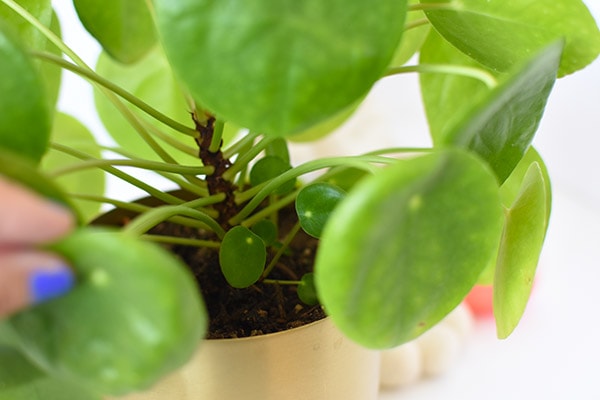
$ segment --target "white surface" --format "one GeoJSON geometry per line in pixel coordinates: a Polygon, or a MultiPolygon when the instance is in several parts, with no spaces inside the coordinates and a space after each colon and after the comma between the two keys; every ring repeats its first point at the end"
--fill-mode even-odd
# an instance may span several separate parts
{"type": "MultiPolygon", "coordinates": [[[[558,82],[552,95],[535,144],[549,166],[554,186],[554,205],[551,223],[532,300],[521,324],[510,338],[504,341],[496,340],[493,321],[479,321],[455,368],[438,378],[424,381],[415,386],[381,394],[380,400],[421,399],[600,399],[598,360],[600,360],[600,320],[597,315],[600,302],[600,172],[598,152],[600,148],[600,61],[585,70],[558,82]]],[[[419,104],[410,101],[417,91],[414,75],[392,78],[376,88],[363,107],[361,115],[350,122],[347,128],[355,138],[367,138],[371,144],[376,133],[384,134],[387,138],[407,135],[400,143],[409,146],[426,144],[426,128],[419,104]]],[[[108,143],[93,112],[89,86],[66,73],[67,90],[61,95],[60,107],[84,120],[104,142],[108,143]]],[[[98,52],[98,46],[81,32],[81,27],[66,25],[64,29],[66,40],[92,65],[98,52]]],[[[137,193],[112,180],[109,190],[111,195],[126,193],[125,197],[135,197],[137,193]]],[[[55,4],[62,17],[72,13],[71,2],[56,0],[55,4]]],[[[588,5],[600,20],[600,0],[588,0],[588,5]]],[[[338,151],[343,145],[338,142],[335,147],[338,151]]],[[[350,143],[346,136],[343,144],[350,143]]]]}

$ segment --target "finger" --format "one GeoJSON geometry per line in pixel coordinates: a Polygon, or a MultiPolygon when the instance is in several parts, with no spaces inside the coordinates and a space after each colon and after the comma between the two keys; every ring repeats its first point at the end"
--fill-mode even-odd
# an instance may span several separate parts
{"type": "Polygon", "coordinates": [[[25,188],[4,179],[0,179],[0,244],[35,244],[48,242],[58,239],[70,231],[74,225],[74,218],[67,210],[58,205],[44,199],[25,188]]]}
{"type": "Polygon", "coordinates": [[[61,259],[49,253],[25,251],[1,251],[0,256],[0,319],[32,305],[46,301],[66,293],[73,287],[75,280],[74,275],[61,259]]]}

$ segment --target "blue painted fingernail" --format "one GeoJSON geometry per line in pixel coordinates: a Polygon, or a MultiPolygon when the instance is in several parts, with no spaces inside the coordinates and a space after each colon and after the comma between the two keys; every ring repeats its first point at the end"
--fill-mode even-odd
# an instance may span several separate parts
{"type": "Polygon", "coordinates": [[[33,273],[30,278],[30,291],[33,303],[38,303],[57,297],[66,293],[74,286],[75,278],[71,270],[65,267],[60,269],[52,270],[40,270],[33,273]]]}

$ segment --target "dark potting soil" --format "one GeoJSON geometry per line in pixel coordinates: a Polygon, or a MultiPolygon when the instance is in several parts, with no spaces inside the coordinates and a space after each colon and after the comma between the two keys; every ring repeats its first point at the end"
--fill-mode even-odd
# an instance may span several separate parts
{"type": "MultiPolygon", "coordinates": [[[[210,322],[208,338],[213,339],[246,337],[277,332],[304,325],[326,317],[320,305],[309,306],[301,302],[298,298],[295,285],[268,284],[260,282],[246,289],[237,289],[228,285],[220,270],[218,259],[218,249],[213,249],[174,245],[169,248],[190,267],[198,282],[207,307],[210,322]]],[[[300,280],[305,272],[312,272],[317,244],[317,240],[300,231],[290,245],[290,254],[284,254],[268,278],[278,280],[300,280]]],[[[206,233],[196,229],[169,223],[164,223],[153,229],[152,233],[157,234],[202,239],[207,239],[206,233]]],[[[275,253],[271,252],[268,256],[267,264],[275,253]]]]}

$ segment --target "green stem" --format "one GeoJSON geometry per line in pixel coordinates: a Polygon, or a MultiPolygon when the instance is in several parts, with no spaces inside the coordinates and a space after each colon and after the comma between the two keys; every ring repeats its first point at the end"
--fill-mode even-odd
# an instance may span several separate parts
{"type": "Polygon", "coordinates": [[[456,11],[461,9],[460,5],[454,2],[448,1],[449,2],[435,3],[420,3],[412,4],[408,5],[408,11],[456,11]]]}
{"type": "Polygon", "coordinates": [[[248,218],[240,222],[240,225],[247,227],[251,227],[258,222],[270,216],[275,214],[275,211],[279,210],[290,204],[295,201],[298,191],[294,191],[288,195],[270,204],[266,207],[262,209],[248,218]]]}
{"type": "Polygon", "coordinates": [[[224,122],[220,120],[216,120],[214,126],[212,140],[209,146],[209,152],[214,153],[216,153],[221,147],[222,139],[224,128],[224,122]]]}
{"type": "Polygon", "coordinates": [[[241,152],[246,151],[246,149],[251,148],[255,139],[260,135],[252,132],[249,132],[245,135],[235,143],[223,151],[223,156],[226,158],[232,158],[232,156],[241,152]]]}
{"type": "Polygon", "coordinates": [[[184,216],[193,218],[204,224],[221,238],[226,234],[223,228],[212,218],[204,212],[181,205],[169,205],[155,208],[139,216],[130,222],[124,229],[124,231],[138,235],[141,235],[160,223],[176,216],[184,216]]]}
{"type": "MultiPolygon", "coordinates": [[[[100,166],[99,168],[146,192],[147,193],[168,204],[180,204],[184,202],[181,199],[163,192],[116,168],[111,166],[100,166]]],[[[82,160],[90,160],[95,158],[87,154],[66,146],[56,143],[51,143],[50,146],[54,149],[73,156],[82,160]]]]}
{"type": "Polygon", "coordinates": [[[290,231],[289,231],[277,252],[264,271],[262,277],[265,278],[270,274],[283,254],[299,231],[301,227],[298,221],[290,231]]]}
{"type": "Polygon", "coordinates": [[[427,25],[430,23],[428,19],[426,18],[422,18],[417,20],[416,20],[406,23],[404,30],[406,31],[417,28],[418,27],[427,25]]]}
{"type": "Polygon", "coordinates": [[[133,167],[148,170],[170,172],[178,174],[190,174],[194,175],[205,174],[210,174],[214,172],[214,167],[208,167],[184,166],[144,160],[118,159],[90,159],[58,169],[48,175],[54,178],[71,173],[82,171],[88,169],[109,166],[122,166],[133,167]]]}
{"type": "Polygon", "coordinates": [[[255,145],[250,148],[247,152],[241,154],[235,162],[227,171],[223,173],[223,179],[232,181],[236,174],[242,170],[271,143],[277,138],[275,137],[265,137],[259,142],[255,145]]]}
{"type": "Polygon", "coordinates": [[[162,113],[124,89],[106,79],[89,69],[78,66],[50,53],[40,52],[30,52],[33,57],[50,62],[54,64],[88,79],[98,84],[124,99],[152,117],[177,131],[194,138],[198,136],[198,132],[193,129],[174,120],[162,113]]]}
{"type": "Polygon", "coordinates": [[[241,193],[236,196],[236,201],[242,202],[251,197],[251,199],[245,207],[235,216],[229,221],[233,225],[238,224],[250,215],[254,209],[260,205],[264,199],[278,187],[286,182],[308,173],[322,169],[340,166],[351,166],[373,172],[375,167],[371,163],[388,164],[398,161],[397,160],[376,156],[356,156],[354,157],[334,157],[311,161],[294,168],[283,173],[277,177],[245,192],[241,193]]]}
{"type": "Polygon", "coordinates": [[[261,283],[268,284],[286,285],[291,286],[296,286],[301,284],[301,281],[289,280],[284,280],[268,279],[264,279],[261,283]]]}
{"type": "Polygon", "coordinates": [[[496,78],[490,73],[480,68],[447,64],[418,64],[420,65],[395,67],[388,69],[386,76],[390,76],[392,75],[412,72],[425,73],[439,73],[463,76],[476,79],[484,83],[488,88],[492,89],[498,85],[496,78]]]}
{"type": "Polygon", "coordinates": [[[145,234],[140,237],[144,240],[161,243],[196,247],[219,248],[220,246],[220,242],[187,238],[167,236],[145,234]]]}

